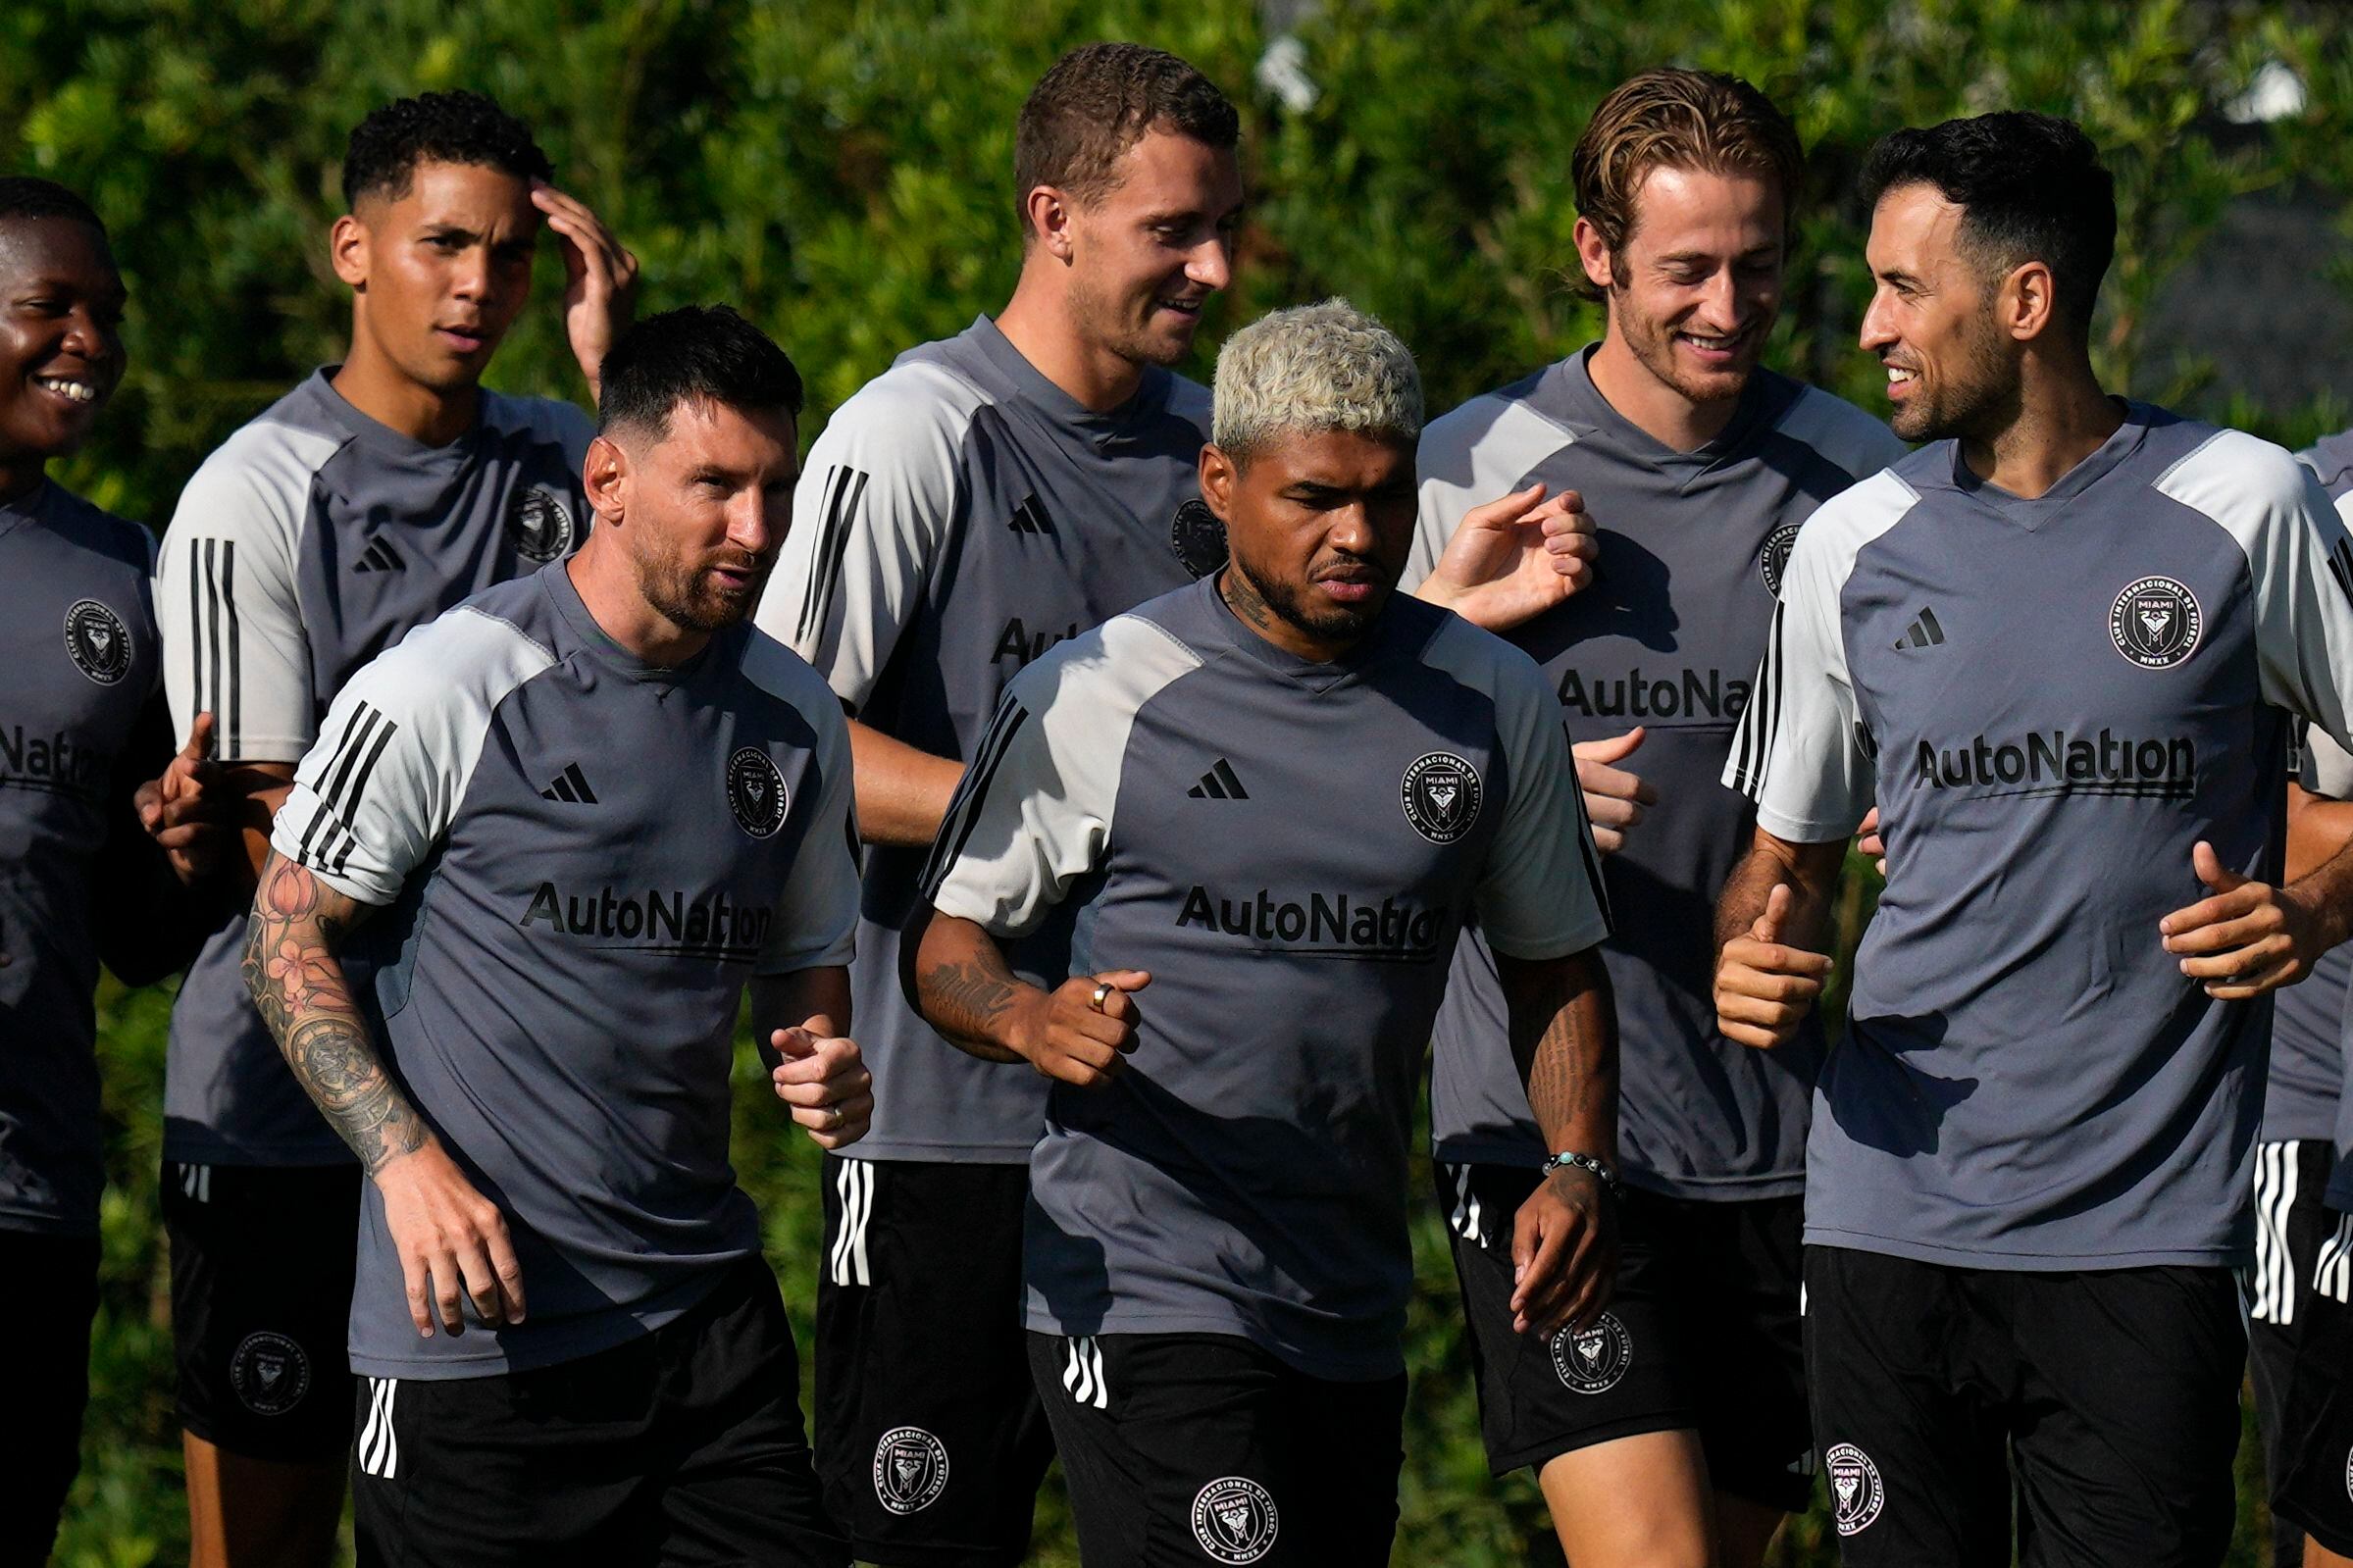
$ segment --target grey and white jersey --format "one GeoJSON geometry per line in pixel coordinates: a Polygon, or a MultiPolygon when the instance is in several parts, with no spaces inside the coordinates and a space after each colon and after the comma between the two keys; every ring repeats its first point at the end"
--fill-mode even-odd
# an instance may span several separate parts
{"type": "Polygon", "coordinates": [[[1824,506],[1797,538],[1753,702],[1724,776],[1755,798],[1762,827],[1793,842],[1840,840],[1876,798],[1893,873],[1855,964],[1850,1027],[1821,1071],[1809,1152],[1807,1240],[1938,1262],[2031,1270],[2248,1262],[2251,1151],[2260,1116],[2271,1003],[2214,1001],[2159,944],[2158,920],[2202,896],[2191,846],[2208,839],[2225,865],[2264,881],[2277,876],[2289,715],[2345,741],[2353,674],[2353,545],[2311,473],[2272,444],[2132,403],[2118,432],[2036,500],[2015,498],[1973,477],[1949,441],[1922,450],[1824,506]]]}
{"type": "MultiPolygon", "coordinates": [[[[357,411],[332,386],[332,366],[318,372],[224,442],[188,481],[164,541],[157,594],[172,710],[182,734],[200,709],[216,712],[219,754],[225,761],[294,762],[309,751],[329,703],[351,675],[418,626],[481,589],[572,552],[590,522],[580,477],[591,425],[572,404],[483,393],[476,427],[444,447],[423,445],[357,411]]],[[[166,1094],[166,1157],[195,1163],[299,1165],[340,1162],[349,1154],[293,1082],[247,996],[238,969],[245,920],[234,910],[192,965],[174,1008],[166,1094]]]]}
{"type": "Polygon", "coordinates": [[[118,763],[145,761],[156,724],[161,658],[148,590],[154,544],[146,530],[111,515],[49,481],[15,502],[0,503],[0,664],[9,674],[0,686],[0,1230],[95,1235],[104,1170],[92,994],[99,967],[94,877],[125,789],[118,763]]]}
{"type": "Polygon", "coordinates": [[[1137,1048],[1105,1087],[1053,1086],[1035,1157],[1024,1257],[1029,1327],[1049,1334],[1197,1333],[1244,1336],[1313,1377],[1365,1380],[1397,1372],[1412,1262],[1407,1233],[1407,1158],[1420,1065],[1458,931],[1474,914],[1498,952],[1537,960],[1583,951],[1607,935],[1598,879],[1564,733],[1542,677],[1523,655],[1449,614],[1399,595],[1356,650],[1327,665],[1278,651],[1232,618],[1209,581],[1159,598],[1081,638],[1014,681],[944,825],[928,880],[936,906],[1010,939],[1036,930],[1057,906],[1075,907],[1074,969],[1148,969],[1137,1048]]]}
{"type": "MultiPolygon", "coordinates": [[[[2344,1060],[2342,1040],[2349,986],[2353,979],[2353,946],[2341,945],[2322,955],[2305,981],[2276,990],[2262,1136],[2264,1140],[2329,1139],[2335,1136],[2344,1060]]],[[[2323,734],[2301,727],[2291,766],[2302,787],[2315,795],[2337,800],[2353,798],[2353,757],[2323,734]]]]}
{"type": "Polygon", "coordinates": [[[848,962],[857,887],[847,730],[830,692],[800,659],[747,626],[721,633],[704,653],[675,670],[642,666],[603,635],[559,564],[490,589],[412,634],[345,683],[277,820],[273,845],[352,899],[388,907],[353,938],[373,950],[384,1057],[454,1158],[506,1217],[531,1308],[523,1326],[421,1340],[410,1323],[379,1189],[367,1184],[349,1339],[354,1371],[384,1377],[467,1378],[547,1365],[594,1352],[673,1319],[760,1244],[757,1218],[729,1162],[730,1084],[736,1019],[747,977],[848,962]]]}
{"type": "MultiPolygon", "coordinates": [[[[1420,514],[1408,582],[1427,577],[1467,510],[1539,481],[1583,493],[1602,549],[1594,582],[1558,608],[1507,635],[1545,669],[1574,741],[1607,738],[1642,725],[1646,739],[1627,765],[1658,785],[1662,801],[1604,866],[1615,932],[1605,948],[1621,1033],[1619,1151],[1629,1182],[1688,1198],[1764,1198],[1802,1190],[1807,1124],[1821,1039],[1816,1021],[1785,1050],[1763,1053],[1722,1039],[1715,1030],[1713,990],[1713,898],[1751,840],[1751,803],[1716,779],[1765,643],[1782,563],[1801,524],[1825,500],[1907,451],[1881,423],[1838,399],[1767,371],[1752,376],[1732,422],[1705,447],[1678,453],[1623,419],[1592,384],[1587,349],[1431,424],[1419,444],[1420,514]]],[[[1546,1155],[1509,1048],[1503,995],[1492,959],[1473,931],[1460,944],[1435,1035],[1431,1117],[1439,1159],[1536,1166],[1546,1155]]]]}
{"type": "MultiPolygon", "coordinates": [[[[1050,646],[1216,568],[1226,555],[1222,528],[1198,497],[1197,462],[1209,420],[1207,390],[1159,369],[1149,370],[1135,398],[1110,413],[1090,412],[1041,375],[986,317],[955,337],[911,349],[836,412],[812,449],[795,496],[795,524],[758,614],[758,625],[809,659],[859,721],[930,754],[969,761],[1008,680],[1050,646]]],[[[1041,1132],[1045,1086],[1037,1076],[997,1073],[945,1042],[909,1008],[898,983],[899,936],[916,895],[922,849],[869,847],[854,989],[861,1046],[890,1094],[879,1097],[872,1133],[844,1152],[851,1157],[1021,1164],[1041,1132]]],[[[1050,922],[1013,955],[1020,972],[1055,985],[1067,976],[1067,927],[1050,922]]]]}

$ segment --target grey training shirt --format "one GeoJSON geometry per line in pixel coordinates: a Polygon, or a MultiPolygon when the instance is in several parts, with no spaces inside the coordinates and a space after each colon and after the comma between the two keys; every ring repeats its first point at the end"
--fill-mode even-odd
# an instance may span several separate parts
{"type": "MultiPolygon", "coordinates": [[[[910,350],[835,413],[811,450],[794,501],[794,526],[758,615],[759,626],[809,659],[859,721],[930,754],[969,761],[1008,680],[1052,645],[1217,567],[1226,556],[1222,528],[1198,497],[1197,464],[1209,417],[1205,388],[1151,368],[1131,402],[1105,414],[1087,411],[1033,367],[985,317],[957,336],[910,350]]],[[[879,1096],[872,1133],[844,1153],[863,1158],[1023,1163],[1041,1132],[1045,1085],[1034,1076],[995,1072],[942,1040],[907,1005],[898,982],[899,934],[913,905],[924,850],[869,847],[854,989],[860,1042],[887,1095],[879,1096]]],[[[1013,956],[1018,970],[1052,985],[1067,977],[1067,929],[1049,922],[1013,956]]]]}
{"type": "MultiPolygon", "coordinates": [[[[332,386],[332,367],[319,371],[223,443],[188,481],[164,541],[157,594],[172,712],[182,735],[199,710],[214,710],[222,760],[293,763],[309,751],[329,703],[353,673],[420,625],[481,589],[572,552],[591,520],[579,481],[591,425],[572,404],[483,393],[476,425],[451,444],[428,447],[358,412],[332,386]]],[[[246,916],[232,910],[191,967],[174,1008],[166,1094],[165,1156],[191,1163],[300,1165],[343,1162],[350,1155],[295,1084],[249,1000],[238,969],[246,916]]]]}
{"type": "Polygon", "coordinates": [[[720,633],[702,654],[676,669],[643,666],[601,633],[559,564],[491,589],[408,637],[346,683],[277,820],[273,845],[350,898],[389,909],[354,936],[375,950],[385,1060],[472,1182],[503,1211],[523,1272],[530,1315],[521,1327],[422,1339],[411,1324],[379,1189],[366,1185],[349,1341],[353,1369],[366,1375],[442,1379],[493,1375],[586,1356],[677,1317],[760,1243],[757,1218],[728,1160],[733,1033],[746,978],[848,962],[857,889],[846,726],[825,685],[790,651],[746,627],[720,633]]]}
{"type": "Polygon", "coordinates": [[[2225,866],[2265,881],[2277,875],[2287,716],[2299,715],[2344,743],[2353,668],[2353,545],[2310,472],[2273,445],[2132,403],[2118,432],[2036,500],[2018,499],[1974,478],[1951,441],[1927,447],[1822,507],[1796,540],[1757,691],[1724,777],[1757,799],[1759,825],[1792,842],[1841,840],[1875,797],[1890,850],[1891,880],[1856,960],[1849,1031],[1821,1071],[1809,1152],[1807,1240],[1938,1262],[2045,1270],[2249,1262],[2251,1161],[2272,1015],[2269,1001],[2213,1001],[2161,946],[2157,921],[2207,894],[2191,869],[2192,843],[2209,839],[2225,866]]]}
{"type": "Polygon", "coordinates": [[[1458,928],[1475,914],[1498,952],[1545,960],[1590,948],[1608,932],[1567,743],[1543,678],[1524,656],[1448,613],[1397,595],[1360,646],[1328,665],[1288,656],[1235,621],[1210,580],[1153,601],[1056,652],[1013,683],[943,828],[929,881],[937,906],[1009,939],[1036,929],[1056,905],[1076,905],[1075,970],[1148,969],[1138,1046],[1107,1087],[1053,1086],[1035,1157],[1025,1248],[1028,1325],[1046,1332],[1241,1335],[1312,1377],[1360,1381],[1396,1373],[1412,1265],[1407,1232],[1407,1145],[1421,1061],[1458,928]]]}
{"type": "Polygon", "coordinates": [[[92,994],[99,963],[93,898],[129,893],[92,885],[112,815],[122,809],[118,764],[152,725],[162,664],[148,591],[154,541],[147,531],[86,503],[51,481],[0,509],[0,593],[8,612],[0,635],[0,1230],[94,1236],[104,1170],[92,994]]]}
{"type": "MultiPolygon", "coordinates": [[[[1591,382],[1587,349],[1430,425],[1420,443],[1420,517],[1408,582],[1426,578],[1468,510],[1538,481],[1582,492],[1602,549],[1594,582],[1556,609],[1507,635],[1542,665],[1574,741],[1610,738],[1642,725],[1646,739],[1625,765],[1658,786],[1662,800],[1604,863],[1614,932],[1605,949],[1621,1032],[1619,1150],[1629,1182],[1685,1198],[1762,1198],[1799,1192],[1820,1025],[1812,1019],[1792,1046],[1767,1054],[1720,1038],[1712,995],[1714,897],[1750,842],[1754,809],[1716,777],[1764,647],[1782,565],[1799,527],[1823,501],[1906,452],[1881,423],[1834,397],[1765,370],[1751,376],[1733,419],[1714,440],[1689,453],[1665,446],[1618,415],[1591,382]]],[[[1440,1160],[1535,1166],[1546,1156],[1507,1042],[1503,996],[1491,956],[1474,932],[1460,943],[1434,1037],[1432,1131],[1440,1160]]]]}

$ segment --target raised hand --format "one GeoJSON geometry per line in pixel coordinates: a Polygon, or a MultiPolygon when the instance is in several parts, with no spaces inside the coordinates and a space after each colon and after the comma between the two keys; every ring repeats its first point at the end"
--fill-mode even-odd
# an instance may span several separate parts
{"type": "Polygon", "coordinates": [[[577,361],[594,396],[600,394],[602,359],[631,321],[639,263],[587,204],[543,181],[534,181],[532,198],[559,242],[567,276],[564,303],[567,335],[577,361]]]}
{"type": "Polygon", "coordinates": [[[872,1079],[853,1040],[799,1026],[772,1031],[769,1042],[783,1059],[770,1073],[776,1096],[792,1108],[792,1117],[819,1146],[832,1151],[855,1141],[869,1130],[874,1107],[872,1079]]]}
{"type": "Polygon", "coordinates": [[[2201,839],[2192,848],[2192,870],[2213,895],[2164,917],[2159,926],[2165,950],[2180,956],[2180,973],[2202,982],[2207,994],[2218,999],[2245,999],[2305,978],[2328,944],[2316,909],[2297,889],[2251,881],[2223,866],[2210,843],[2201,839]]]}
{"type": "Polygon", "coordinates": [[[1765,911],[1753,922],[1748,933],[1725,943],[1719,955],[1714,986],[1718,1031],[1728,1039],[1759,1048],[1774,1048],[1787,1042],[1817,998],[1834,962],[1828,957],[1786,943],[1783,938],[1794,897],[1786,883],[1777,883],[1769,891],[1765,911]]]}
{"type": "Polygon", "coordinates": [[[1470,510],[1457,528],[1434,571],[1416,595],[1447,607],[1492,632],[1510,629],[1560,604],[1591,582],[1600,545],[1579,492],[1566,489],[1547,501],[1547,486],[1540,483],[1470,510]]]}
{"type": "Polygon", "coordinates": [[[134,793],[133,805],[142,827],[163,850],[180,881],[191,884],[213,873],[223,855],[234,849],[230,822],[236,802],[226,796],[219,764],[212,758],[216,730],[212,713],[200,712],[193,722],[187,741],[158,778],[141,784],[134,793]]]}
{"type": "Polygon", "coordinates": [[[1072,977],[1050,993],[1033,992],[1023,1002],[1025,1014],[1013,1033],[1014,1049],[1042,1075],[1085,1088],[1106,1084],[1136,1047],[1141,1013],[1131,994],[1151,985],[1149,972],[1113,970],[1091,976],[1072,977]]]}
{"type": "Polygon", "coordinates": [[[1632,772],[1613,766],[1632,754],[1644,741],[1646,731],[1639,726],[1625,733],[1604,739],[1578,742],[1572,746],[1580,786],[1597,849],[1606,854],[1615,852],[1622,846],[1626,833],[1643,820],[1646,808],[1658,802],[1657,788],[1632,772]]]}

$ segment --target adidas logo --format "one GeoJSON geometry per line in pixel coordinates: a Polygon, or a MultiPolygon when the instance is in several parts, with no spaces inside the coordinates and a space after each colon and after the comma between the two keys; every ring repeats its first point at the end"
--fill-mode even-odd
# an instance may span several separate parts
{"type": "Polygon", "coordinates": [[[1905,636],[1897,640],[1892,646],[1899,651],[1907,647],[1920,648],[1944,644],[1946,637],[1931,608],[1924,607],[1909,628],[1905,636]]]}
{"type": "Polygon", "coordinates": [[[541,798],[563,802],[592,804],[598,801],[577,762],[568,765],[561,775],[555,779],[549,787],[540,791],[541,798]]]}
{"type": "Polygon", "coordinates": [[[355,573],[387,572],[405,571],[406,561],[389,539],[379,535],[371,538],[354,569],[355,573]]]}
{"type": "Polygon", "coordinates": [[[1012,514],[1007,525],[1012,532],[1051,536],[1055,531],[1035,494],[1031,494],[1012,514]]]}
{"type": "Polygon", "coordinates": [[[1188,792],[1188,797],[1214,799],[1248,799],[1249,794],[1232,766],[1226,759],[1221,758],[1188,792]]]}

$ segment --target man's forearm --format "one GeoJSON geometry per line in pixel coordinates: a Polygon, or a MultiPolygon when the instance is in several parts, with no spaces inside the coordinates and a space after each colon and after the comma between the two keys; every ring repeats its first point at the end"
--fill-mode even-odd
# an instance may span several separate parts
{"type": "Polygon", "coordinates": [[[1617,1156],[1617,1047],[1613,1002],[1607,974],[1596,948],[1566,958],[1547,961],[1523,961],[1496,955],[1506,999],[1510,1046],[1525,1083],[1530,1106],[1551,1152],[1572,1151],[1592,1155],[1614,1168],[1617,1156]]]}
{"type": "Polygon", "coordinates": [[[849,724],[853,761],[856,804],[861,836],[869,843],[904,847],[927,847],[934,841],[964,770],[962,763],[929,753],[853,720],[849,724]]]}
{"type": "Polygon", "coordinates": [[[1012,974],[995,940],[975,923],[934,912],[924,927],[912,960],[912,987],[917,1008],[936,1030],[972,1055],[999,1063],[1027,1060],[1010,1042],[1017,1014],[1025,1002],[1044,1000],[1047,993],[1012,974]]]}
{"type": "Polygon", "coordinates": [[[755,1041],[765,1058],[774,1054],[768,1038],[772,1032],[808,1026],[815,1020],[823,1027],[815,1032],[837,1036],[848,1034],[851,1021],[851,997],[846,969],[839,965],[815,967],[781,975],[754,977],[749,986],[755,1041]]]}
{"type": "Polygon", "coordinates": [[[1827,923],[1845,847],[1844,840],[1828,845],[1791,844],[1759,830],[1750,851],[1738,863],[1720,894],[1716,912],[1714,948],[1719,954],[1728,941],[1747,935],[1765,911],[1774,885],[1787,885],[1790,895],[1789,913],[1779,938],[1790,946],[1816,952],[1827,923]]]}
{"type": "Polygon", "coordinates": [[[2353,932],[2353,842],[2340,845],[2334,854],[2292,883],[2285,891],[2303,901],[2314,919],[2324,951],[2343,943],[2353,932]]]}
{"type": "Polygon", "coordinates": [[[257,1007],[299,1083],[372,1176],[390,1160],[429,1141],[430,1131],[383,1066],[336,956],[341,940],[365,910],[318,881],[307,869],[273,854],[257,888],[241,969],[257,1007]]]}

